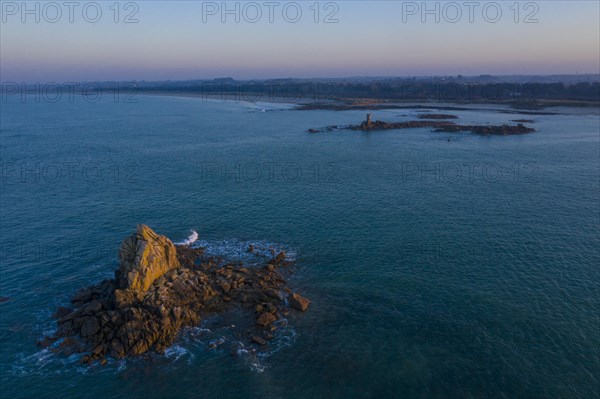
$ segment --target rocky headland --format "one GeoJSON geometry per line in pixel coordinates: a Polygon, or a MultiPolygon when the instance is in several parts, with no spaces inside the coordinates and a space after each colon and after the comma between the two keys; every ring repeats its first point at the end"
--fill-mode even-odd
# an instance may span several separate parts
{"type": "MultiPolygon", "coordinates": [[[[277,321],[287,315],[290,308],[305,312],[310,304],[309,300],[291,291],[283,277],[293,264],[283,252],[264,257],[262,264],[245,265],[240,262],[226,262],[219,258],[205,256],[204,249],[175,245],[167,238],[156,233],[149,226],[139,225],[135,234],[125,239],[119,248],[119,267],[115,272],[115,277],[79,291],[71,300],[71,307],[59,307],[53,315],[57,320],[57,329],[54,335],[45,337],[38,344],[65,355],[84,352],[83,361],[87,363],[98,361],[104,365],[107,356],[118,359],[142,354],[151,351],[161,353],[172,345],[183,327],[198,325],[203,318],[237,308],[252,315],[254,321],[252,328],[244,330],[245,338],[252,345],[267,345],[277,327],[277,321]]],[[[248,252],[255,251],[250,245],[248,252]]]]}

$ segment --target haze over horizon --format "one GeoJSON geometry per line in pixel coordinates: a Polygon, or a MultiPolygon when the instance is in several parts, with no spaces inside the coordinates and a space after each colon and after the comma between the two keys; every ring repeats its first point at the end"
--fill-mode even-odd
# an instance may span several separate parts
{"type": "Polygon", "coordinates": [[[600,8],[598,2],[583,1],[529,2],[510,3],[479,2],[471,8],[465,6],[468,2],[432,2],[423,10],[420,2],[319,2],[317,11],[313,3],[274,2],[268,7],[262,2],[228,2],[224,9],[221,2],[120,2],[117,10],[112,3],[102,3],[99,10],[82,3],[72,11],[58,3],[60,8],[47,5],[52,2],[3,2],[0,42],[0,68],[2,81],[44,82],[208,79],[226,77],[238,79],[412,76],[439,76],[597,74],[600,69],[600,34],[596,26],[600,8]]]}

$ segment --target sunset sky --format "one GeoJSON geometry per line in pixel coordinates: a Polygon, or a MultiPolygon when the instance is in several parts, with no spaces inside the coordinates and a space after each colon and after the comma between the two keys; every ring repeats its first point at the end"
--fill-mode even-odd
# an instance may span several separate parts
{"type": "Polygon", "coordinates": [[[267,7],[265,2],[236,2],[226,3],[231,14],[223,14],[222,2],[176,1],[155,1],[121,2],[117,16],[112,1],[98,2],[102,16],[97,16],[96,9],[81,2],[72,12],[59,0],[59,8],[45,3],[27,2],[28,14],[20,2],[2,1],[2,11],[0,63],[2,81],[42,81],[199,79],[230,76],[238,79],[286,77],[401,76],[410,75],[551,74],[600,73],[599,1],[543,1],[534,3],[520,2],[518,15],[512,2],[478,2],[469,9],[464,2],[427,2],[431,14],[423,15],[422,2],[377,1],[318,2],[320,12],[316,16],[314,2],[273,2],[267,7]],[[129,14],[131,23],[123,23],[129,14]],[[323,21],[331,14],[330,23],[323,21]]]}

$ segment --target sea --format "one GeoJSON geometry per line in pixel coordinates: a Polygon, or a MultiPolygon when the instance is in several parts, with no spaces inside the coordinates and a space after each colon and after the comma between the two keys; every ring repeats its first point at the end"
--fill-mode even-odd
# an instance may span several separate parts
{"type": "Polygon", "coordinates": [[[375,121],[409,121],[424,113],[451,113],[463,124],[501,124],[528,118],[536,133],[510,136],[480,136],[467,133],[437,133],[428,128],[365,132],[342,128],[365,120],[366,111],[297,110],[295,104],[149,95],[126,99],[107,95],[93,101],[77,96],[54,100],[4,96],[0,105],[1,217],[0,295],[8,299],[0,304],[0,398],[596,398],[600,396],[600,119],[598,108],[551,108],[526,114],[504,106],[471,104],[448,110],[433,102],[371,112],[375,121]],[[248,245],[285,250],[296,263],[289,284],[312,302],[307,313],[291,312],[267,348],[256,348],[238,339],[234,315],[213,316],[184,331],[167,352],[90,366],[81,365],[81,355],[60,356],[35,344],[56,329],[52,313],[81,288],[112,277],[118,265],[118,246],[142,222],[175,241],[205,247],[212,254],[243,261],[248,245]],[[306,131],[333,125],[343,127],[313,135],[306,131]]]}

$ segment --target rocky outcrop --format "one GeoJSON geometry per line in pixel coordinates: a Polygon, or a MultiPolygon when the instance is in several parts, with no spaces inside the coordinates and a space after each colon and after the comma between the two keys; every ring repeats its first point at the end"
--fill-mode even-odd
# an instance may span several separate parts
{"type": "Polygon", "coordinates": [[[146,225],[138,225],[136,233],[123,241],[119,250],[119,256],[120,266],[116,276],[119,288],[145,292],[147,291],[154,281],[168,271],[180,267],[176,254],[176,250],[174,244],[167,238],[157,234],[146,225]]]}
{"type": "Polygon", "coordinates": [[[378,130],[401,129],[431,127],[443,127],[453,125],[455,124],[453,122],[443,121],[430,121],[426,120],[420,121],[394,122],[372,121],[371,114],[367,114],[367,118],[359,125],[352,125],[347,128],[354,130],[360,130],[365,131],[378,130]]]}
{"type": "Polygon", "coordinates": [[[453,132],[468,131],[474,134],[483,135],[512,135],[525,134],[535,132],[536,129],[530,128],[520,123],[516,125],[458,125],[438,127],[435,131],[438,132],[453,132]]]}
{"type": "Polygon", "coordinates": [[[455,124],[451,122],[441,121],[428,121],[425,120],[421,121],[395,122],[388,122],[378,121],[372,122],[364,121],[361,125],[348,127],[352,130],[360,130],[364,131],[381,130],[401,129],[414,128],[421,128],[432,127],[439,128],[453,125],[455,124]]]}
{"type": "Polygon", "coordinates": [[[451,119],[458,119],[458,117],[454,115],[448,114],[421,114],[417,116],[420,119],[434,119],[438,120],[451,119]]]}
{"type": "Polygon", "coordinates": [[[173,343],[181,327],[197,325],[205,315],[237,308],[251,311],[256,322],[253,328],[245,331],[248,343],[263,345],[273,338],[272,332],[277,328],[277,323],[288,311],[285,296],[292,293],[282,275],[292,264],[283,252],[263,259],[264,265],[249,267],[241,263],[224,263],[219,259],[205,256],[203,249],[184,246],[175,247],[166,237],[158,235],[148,227],[139,225],[136,234],[123,241],[120,251],[120,267],[115,273],[115,279],[106,280],[97,285],[80,290],[72,299],[72,308],[61,307],[54,313],[58,327],[55,335],[40,340],[38,344],[67,355],[85,351],[84,362],[101,360],[107,356],[118,358],[140,355],[148,351],[162,352],[173,343]]]}
{"type": "MultiPolygon", "coordinates": [[[[322,130],[309,129],[309,132],[314,133],[325,131],[333,131],[343,129],[366,131],[387,130],[394,130],[416,128],[434,128],[436,132],[455,132],[468,131],[474,134],[487,135],[509,135],[530,133],[536,130],[520,123],[517,125],[459,125],[453,122],[445,120],[427,120],[427,119],[416,121],[394,122],[372,121],[369,113],[367,114],[367,119],[359,125],[339,126],[330,126],[322,130]]],[[[433,114],[425,116],[436,116],[451,117],[452,115],[433,114]]],[[[434,119],[443,119],[441,118],[431,118],[434,119]]]]}
{"type": "Polygon", "coordinates": [[[288,297],[288,300],[292,308],[299,310],[303,312],[307,310],[311,302],[311,301],[306,298],[303,297],[296,293],[293,294],[288,297]]]}

